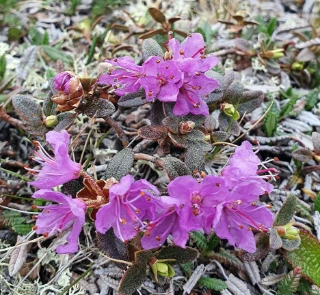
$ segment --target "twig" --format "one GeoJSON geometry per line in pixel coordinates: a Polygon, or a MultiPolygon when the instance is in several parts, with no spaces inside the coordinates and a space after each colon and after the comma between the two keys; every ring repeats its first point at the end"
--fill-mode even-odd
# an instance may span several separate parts
{"type": "Polygon", "coordinates": [[[134,155],[134,159],[137,160],[143,160],[152,162],[156,164],[157,166],[164,167],[164,164],[162,160],[153,156],[141,153],[138,153],[134,155]]]}
{"type": "Polygon", "coordinates": [[[127,261],[121,260],[116,259],[109,257],[101,252],[99,252],[99,254],[108,259],[114,262],[125,264],[131,266],[132,266],[132,263],[127,261]]]}
{"type": "Polygon", "coordinates": [[[2,109],[4,108],[0,108],[0,120],[3,120],[8,123],[19,129],[25,130],[25,126],[22,121],[19,120],[11,117],[2,109]]]}
{"type": "Polygon", "coordinates": [[[125,149],[127,147],[129,143],[128,139],[126,135],[118,123],[111,118],[112,117],[104,117],[105,122],[115,129],[121,141],[125,149]]]}

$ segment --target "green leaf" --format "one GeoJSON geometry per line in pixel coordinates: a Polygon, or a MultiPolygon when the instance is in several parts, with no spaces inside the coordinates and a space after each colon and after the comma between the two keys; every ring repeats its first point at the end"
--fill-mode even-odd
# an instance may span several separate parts
{"type": "MultiPolygon", "coordinates": [[[[280,115],[280,119],[284,118],[286,116],[293,110],[294,106],[299,98],[300,98],[298,94],[294,93],[289,99],[289,100],[284,106],[281,110],[280,115]]],[[[283,92],[280,93],[283,94],[283,92]]]]}
{"type": "Polygon", "coordinates": [[[214,232],[213,235],[212,233],[208,241],[207,247],[207,251],[213,251],[215,247],[219,244],[220,240],[216,235],[214,232]]]}
{"type": "Polygon", "coordinates": [[[198,251],[194,249],[189,247],[183,248],[176,246],[168,246],[162,248],[158,251],[154,253],[157,259],[161,260],[166,259],[175,259],[175,263],[178,264],[183,264],[189,262],[191,262],[196,259],[198,255],[198,251]]]}
{"type": "Polygon", "coordinates": [[[271,37],[276,27],[277,23],[277,19],[278,18],[274,17],[271,19],[270,20],[266,27],[266,32],[269,37],[271,37]]]}
{"type": "Polygon", "coordinates": [[[293,267],[299,267],[300,265],[302,271],[302,275],[311,281],[318,286],[320,286],[320,271],[319,273],[320,265],[320,243],[315,236],[305,231],[300,231],[301,243],[298,249],[293,251],[289,251],[285,252],[285,256],[293,267]]]}
{"type": "Polygon", "coordinates": [[[146,266],[149,262],[153,254],[151,250],[143,250],[135,252],[135,264],[140,265],[144,265],[146,266]]]}
{"type": "Polygon", "coordinates": [[[95,52],[95,48],[98,40],[98,37],[96,33],[93,37],[91,47],[90,45],[90,49],[89,51],[87,60],[85,65],[91,64],[90,63],[95,52]]]}
{"type": "Polygon", "coordinates": [[[120,295],[130,295],[136,291],[146,279],[146,272],[147,268],[146,265],[137,265],[135,264],[130,267],[125,273],[122,278],[119,285],[118,291],[120,295]]]}
{"type": "Polygon", "coordinates": [[[89,117],[94,117],[101,118],[109,116],[115,112],[115,108],[113,104],[109,101],[105,99],[96,98],[91,100],[85,105],[84,110],[84,114],[85,114],[89,117]]]}
{"type": "Polygon", "coordinates": [[[208,288],[215,291],[221,291],[226,289],[227,288],[227,284],[222,280],[214,278],[206,277],[202,276],[198,281],[198,284],[201,286],[208,288]]]}
{"type": "MultiPolygon", "coordinates": [[[[279,118],[279,111],[275,103],[273,103],[272,107],[266,115],[264,119],[263,125],[263,129],[267,137],[272,137],[277,129],[278,122],[279,118]]],[[[270,103],[268,106],[269,107],[270,103]]]]}
{"type": "Polygon", "coordinates": [[[282,207],[280,209],[276,215],[274,221],[274,226],[280,226],[288,224],[292,219],[296,209],[296,202],[297,204],[296,196],[294,195],[289,195],[283,203],[282,207]]]}
{"type": "Polygon", "coordinates": [[[319,192],[315,199],[314,206],[316,212],[317,210],[320,214],[320,194],[319,192]]]}
{"type": "Polygon", "coordinates": [[[49,45],[49,35],[47,29],[43,35],[42,40],[42,45],[49,45]]]}
{"type": "Polygon", "coordinates": [[[317,104],[318,100],[318,95],[319,91],[318,89],[314,89],[310,91],[306,97],[306,101],[305,108],[307,111],[313,110],[311,109],[317,104]]]}
{"type": "Polygon", "coordinates": [[[301,276],[301,271],[300,267],[298,267],[288,273],[280,282],[278,285],[278,290],[277,294],[280,295],[292,295],[296,294],[296,293],[299,283],[301,276]]]}
{"type": "Polygon", "coordinates": [[[200,250],[205,251],[208,247],[208,243],[207,239],[203,233],[202,232],[198,232],[192,231],[190,234],[192,239],[195,243],[200,249],[200,250]]]}
{"type": "Polygon", "coordinates": [[[3,80],[5,75],[6,69],[6,58],[4,53],[0,58],[0,80],[3,80]]]}
{"type": "Polygon", "coordinates": [[[134,154],[131,148],[126,148],[117,153],[109,162],[105,172],[105,179],[107,179],[113,177],[119,181],[122,177],[126,175],[130,172],[134,159],[134,154]]]}
{"type": "Polygon", "coordinates": [[[46,45],[42,45],[42,48],[45,54],[54,61],[60,60],[63,62],[71,64],[73,63],[73,60],[71,56],[64,53],[60,50],[56,48],[46,45]]]}
{"type": "Polygon", "coordinates": [[[244,269],[242,261],[238,258],[232,253],[228,250],[221,248],[220,247],[219,253],[212,252],[208,254],[208,256],[209,258],[218,260],[221,263],[227,265],[225,266],[230,266],[234,267],[239,270],[243,270],[244,269]]]}
{"type": "Polygon", "coordinates": [[[41,45],[43,44],[42,40],[43,42],[43,36],[38,29],[34,26],[32,26],[29,30],[29,36],[30,40],[33,45],[41,45]]]}
{"type": "Polygon", "coordinates": [[[26,217],[21,216],[21,213],[16,212],[9,210],[3,210],[1,217],[0,215],[0,220],[4,225],[9,226],[18,234],[21,235],[25,235],[29,233],[32,229],[33,224],[26,224],[27,220],[26,217]]]}

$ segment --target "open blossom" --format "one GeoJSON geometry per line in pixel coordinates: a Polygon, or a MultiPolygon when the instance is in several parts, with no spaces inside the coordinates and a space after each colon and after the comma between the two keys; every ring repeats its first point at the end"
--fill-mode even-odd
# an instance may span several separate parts
{"type": "Polygon", "coordinates": [[[222,175],[226,181],[228,187],[231,188],[237,185],[241,181],[256,181],[266,192],[270,192],[273,187],[262,178],[264,177],[259,175],[259,174],[270,171],[273,172],[278,172],[272,168],[264,170],[258,170],[259,166],[261,162],[257,155],[252,149],[252,145],[248,141],[244,141],[241,146],[237,147],[233,156],[231,156],[229,165],[222,170],[222,175]]]}
{"type": "Polygon", "coordinates": [[[56,250],[57,254],[63,254],[74,253],[78,251],[78,238],[85,222],[85,216],[86,206],[84,202],[78,199],[74,199],[70,196],[67,196],[59,192],[55,192],[50,190],[40,190],[33,194],[33,198],[39,198],[58,203],[46,206],[38,206],[36,207],[44,210],[37,216],[35,230],[37,234],[42,234],[46,236],[50,236],[55,234],[59,234],[68,230],[71,232],[66,236],[67,244],[58,246],[56,250]]]}
{"type": "Polygon", "coordinates": [[[170,60],[166,61],[158,57],[154,56],[147,59],[143,66],[144,66],[146,75],[141,81],[141,85],[143,86],[146,92],[146,97],[149,101],[153,101],[156,98],[161,101],[168,102],[175,102],[177,98],[181,84],[182,84],[183,74],[176,66],[175,62],[170,60]]]}
{"type": "Polygon", "coordinates": [[[144,68],[135,64],[132,58],[128,57],[122,57],[111,60],[106,61],[114,66],[107,74],[104,74],[99,77],[98,83],[102,84],[113,85],[116,89],[115,93],[120,96],[130,92],[134,92],[138,91],[141,86],[141,79],[144,74],[144,68]]]}
{"type": "Polygon", "coordinates": [[[224,200],[227,191],[224,184],[224,180],[216,176],[209,175],[200,183],[191,176],[184,176],[178,177],[168,184],[168,189],[169,197],[161,197],[163,208],[168,207],[160,211],[158,218],[150,222],[144,235],[141,241],[143,249],[147,249],[158,247],[163,243],[171,232],[174,243],[181,247],[185,247],[190,231],[199,230],[203,228],[206,217],[213,212],[216,205],[224,200]]]}
{"type": "Polygon", "coordinates": [[[54,153],[54,157],[50,156],[46,151],[41,144],[37,142],[37,149],[34,153],[35,155],[34,160],[44,166],[39,170],[25,168],[34,173],[38,173],[35,181],[28,183],[41,189],[49,189],[54,187],[65,183],[73,179],[78,178],[81,170],[81,165],[72,161],[68,153],[68,149],[70,138],[70,136],[67,131],[64,130],[60,132],[51,131],[46,134],[46,140],[50,143],[53,148],[54,153]]]}
{"type": "Polygon", "coordinates": [[[100,208],[96,215],[96,219],[95,226],[98,232],[104,233],[112,227],[116,236],[123,241],[127,241],[133,238],[140,230],[144,225],[144,220],[151,220],[155,218],[155,214],[157,203],[155,195],[159,194],[157,188],[145,180],[140,180],[135,182],[131,175],[127,175],[122,178],[119,183],[112,185],[109,190],[109,203],[100,208]]]}
{"type": "Polygon", "coordinates": [[[259,195],[256,195],[255,200],[253,200],[253,194],[247,196],[246,192],[255,187],[256,183],[254,182],[241,183],[226,197],[225,201],[217,205],[215,214],[208,217],[207,222],[212,222],[212,226],[217,236],[222,239],[227,239],[230,244],[252,253],[256,251],[256,246],[253,232],[251,231],[254,229],[261,231],[265,231],[272,226],[274,217],[270,210],[263,206],[259,206],[256,202],[258,199],[259,195]]]}

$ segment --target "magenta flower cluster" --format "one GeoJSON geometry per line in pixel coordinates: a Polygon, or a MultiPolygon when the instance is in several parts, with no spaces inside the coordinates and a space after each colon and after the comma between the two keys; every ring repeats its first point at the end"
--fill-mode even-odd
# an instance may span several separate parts
{"type": "Polygon", "coordinates": [[[157,248],[164,243],[171,233],[174,244],[185,248],[190,231],[203,230],[209,234],[212,230],[221,238],[228,240],[230,244],[250,252],[255,252],[256,248],[253,231],[266,231],[273,224],[273,215],[267,207],[258,205],[259,196],[270,193],[274,187],[257,174],[260,160],[252,150],[250,142],[244,142],[231,158],[230,165],[225,168],[224,173],[222,177],[211,175],[207,176],[202,180],[198,180],[190,176],[181,176],[170,182],[168,186],[168,196],[159,196],[158,190],[145,180],[134,181],[132,176],[128,175],[122,178],[119,184],[116,184],[110,188],[110,202],[102,207],[98,212],[95,225],[98,232],[104,233],[112,227],[117,237],[123,241],[129,241],[139,233],[144,233],[141,242],[143,249],[157,248]],[[234,177],[238,177],[237,183],[233,182],[234,177]],[[246,161],[241,161],[245,155],[246,161]]]}
{"type": "Polygon", "coordinates": [[[218,63],[218,59],[212,55],[204,56],[205,44],[202,35],[197,33],[192,33],[181,43],[173,37],[168,43],[167,50],[163,58],[158,56],[151,56],[140,66],[136,65],[130,57],[124,57],[106,61],[113,66],[109,72],[100,76],[98,83],[102,84],[111,85],[116,89],[115,93],[120,96],[132,92],[136,92],[142,87],[145,91],[147,100],[150,101],[157,99],[164,102],[175,102],[174,111],[174,115],[183,116],[189,113],[200,115],[209,115],[208,107],[205,101],[209,94],[216,89],[219,85],[217,81],[206,76],[204,73],[212,68],[218,63]]]}
{"type": "MultiPolygon", "coordinates": [[[[202,179],[196,179],[191,176],[179,176],[168,184],[168,196],[161,196],[157,188],[144,179],[136,181],[129,175],[123,177],[120,182],[112,185],[109,190],[109,198],[108,203],[100,207],[96,215],[95,227],[98,232],[103,233],[112,228],[116,236],[123,241],[129,241],[138,234],[142,235],[141,244],[144,249],[150,249],[162,245],[171,234],[174,244],[185,248],[189,236],[189,232],[203,230],[207,233],[213,231],[222,239],[227,239],[230,244],[253,253],[256,249],[253,231],[267,231],[273,222],[273,216],[266,206],[259,205],[259,197],[272,191],[273,187],[264,178],[261,174],[266,170],[258,170],[261,163],[259,159],[253,151],[250,142],[244,142],[230,159],[230,163],[222,172],[222,176],[209,175],[202,179]]],[[[37,179],[31,184],[41,189],[32,196],[57,203],[41,207],[42,211],[38,216],[36,223],[35,232],[49,236],[70,230],[66,237],[66,244],[57,247],[57,253],[75,253],[78,249],[78,238],[85,222],[86,204],[82,201],[49,189],[79,177],[81,166],[70,159],[68,152],[69,136],[66,131],[58,132],[51,131],[47,133],[47,140],[53,147],[54,156],[50,156],[38,142],[35,160],[44,166],[41,170],[30,170],[37,174],[37,179]]]]}

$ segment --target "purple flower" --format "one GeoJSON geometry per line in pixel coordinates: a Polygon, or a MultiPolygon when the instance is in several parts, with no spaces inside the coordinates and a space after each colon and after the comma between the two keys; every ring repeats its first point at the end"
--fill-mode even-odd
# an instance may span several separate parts
{"type": "Polygon", "coordinates": [[[55,234],[59,234],[72,228],[66,239],[68,244],[57,246],[56,253],[61,254],[74,253],[78,251],[78,238],[82,229],[82,227],[85,222],[85,218],[86,204],[79,199],[74,199],[70,196],[67,196],[61,193],[48,190],[40,190],[33,194],[33,198],[40,198],[59,203],[55,205],[41,206],[36,207],[44,210],[37,216],[35,230],[37,234],[42,234],[46,236],[50,236],[55,234]]]}
{"type": "Polygon", "coordinates": [[[29,182],[30,185],[33,185],[41,189],[49,189],[54,187],[65,183],[73,179],[78,178],[81,170],[81,165],[72,161],[69,156],[68,152],[68,148],[70,137],[70,135],[64,130],[59,133],[55,131],[51,131],[46,134],[46,140],[50,143],[53,148],[54,152],[54,157],[50,156],[39,142],[37,142],[37,151],[34,152],[35,156],[34,160],[43,165],[42,169],[38,170],[27,168],[26,169],[32,172],[37,173],[37,178],[34,182],[29,182]]]}
{"type": "Polygon", "coordinates": [[[132,176],[128,175],[120,179],[120,183],[112,185],[109,191],[109,203],[100,208],[98,212],[97,212],[95,225],[98,232],[104,233],[112,227],[116,236],[123,241],[127,241],[133,238],[140,230],[140,228],[144,227],[144,220],[150,220],[154,219],[157,202],[157,197],[153,196],[160,193],[157,188],[145,180],[140,180],[135,182],[132,176]]]}
{"type": "Polygon", "coordinates": [[[183,84],[181,88],[177,97],[177,101],[173,109],[173,113],[178,116],[183,116],[189,113],[206,116],[209,115],[209,109],[204,99],[213,91],[219,86],[218,81],[209,78],[199,72],[193,76],[189,76],[185,77],[183,84]]]}
{"type": "Polygon", "coordinates": [[[259,195],[256,195],[254,201],[253,194],[247,195],[246,193],[252,189],[255,189],[256,183],[252,182],[253,183],[241,183],[226,197],[225,201],[217,205],[215,215],[207,217],[207,223],[212,222],[212,227],[219,238],[223,239],[227,239],[230,244],[252,253],[256,251],[256,246],[254,236],[252,230],[254,229],[267,232],[267,228],[271,227],[273,223],[273,215],[270,210],[263,206],[258,206],[255,201],[257,200],[259,195]]]}
{"type": "Polygon", "coordinates": [[[148,249],[157,247],[164,243],[171,232],[174,243],[181,247],[185,247],[190,231],[195,230],[199,230],[203,228],[206,217],[210,214],[215,211],[215,208],[218,203],[224,201],[225,196],[229,192],[225,189],[224,180],[216,176],[211,175],[206,177],[200,184],[197,180],[190,176],[184,176],[178,177],[168,184],[168,190],[170,197],[161,197],[163,209],[158,213],[158,218],[150,222],[144,235],[141,241],[143,249],[148,249]]]}
{"type": "Polygon", "coordinates": [[[206,56],[204,55],[204,51],[206,47],[202,35],[198,33],[189,34],[189,35],[181,44],[178,40],[174,38],[168,42],[173,56],[173,60],[175,60],[179,69],[192,75],[196,74],[196,72],[205,72],[211,69],[219,62],[218,58],[212,55],[206,56]]]}
{"type": "Polygon", "coordinates": [[[168,102],[174,102],[177,100],[177,96],[179,92],[179,89],[182,83],[183,75],[181,71],[177,68],[175,62],[170,60],[166,61],[158,57],[154,56],[147,59],[143,66],[145,68],[145,72],[146,76],[141,79],[141,84],[145,90],[146,94],[146,98],[150,101],[152,101],[156,98],[161,101],[168,102]]]}
{"type": "Polygon", "coordinates": [[[69,93],[70,81],[73,77],[72,73],[67,71],[63,72],[62,72],[57,75],[56,76],[54,80],[54,85],[55,89],[62,92],[66,95],[70,94],[69,93]]]}
{"type": "Polygon", "coordinates": [[[107,60],[108,64],[109,63],[115,66],[109,73],[101,75],[98,80],[98,83],[103,84],[111,85],[117,89],[115,93],[120,96],[130,92],[134,92],[138,91],[141,86],[141,78],[144,74],[144,67],[135,64],[132,58],[128,57],[119,57],[121,58],[116,58],[112,60],[107,60]]]}
{"type": "Polygon", "coordinates": [[[237,147],[233,156],[231,156],[229,165],[223,169],[222,174],[227,184],[228,188],[232,188],[236,186],[240,181],[256,181],[258,186],[264,189],[265,192],[271,192],[273,186],[263,180],[263,176],[259,176],[258,173],[262,172],[273,171],[271,172],[277,171],[273,168],[265,170],[257,170],[261,162],[257,155],[253,152],[251,144],[247,141],[244,141],[241,146],[237,147]]]}

